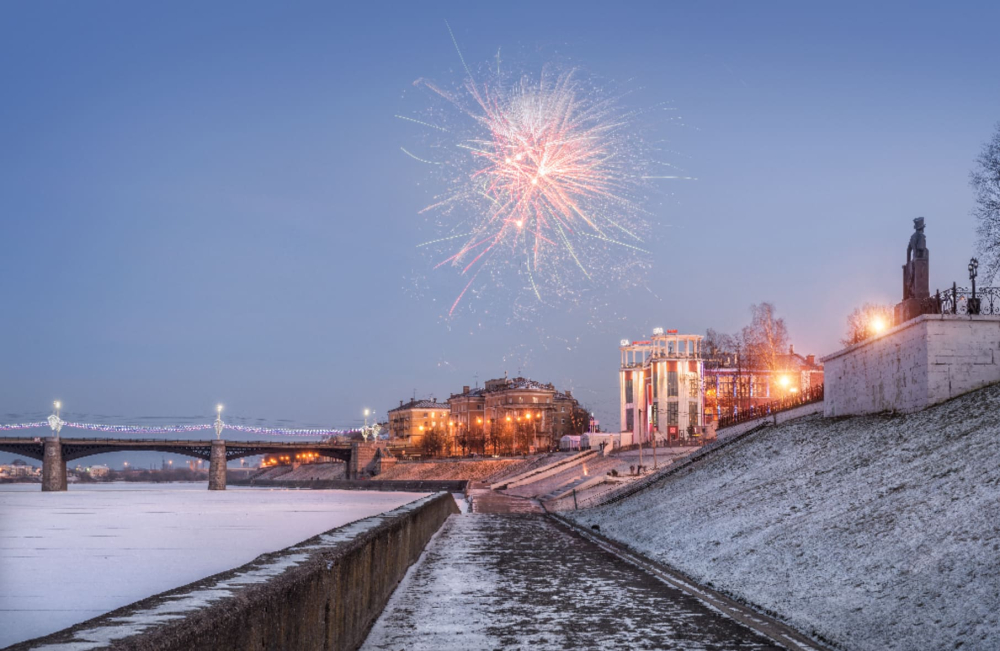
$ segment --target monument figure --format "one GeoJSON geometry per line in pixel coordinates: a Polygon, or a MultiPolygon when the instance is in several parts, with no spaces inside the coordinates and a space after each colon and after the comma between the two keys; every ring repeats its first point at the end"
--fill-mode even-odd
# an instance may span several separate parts
{"type": "Polygon", "coordinates": [[[918,298],[929,298],[929,252],[926,246],[926,238],[923,231],[925,227],[923,216],[914,219],[914,231],[911,235],[907,248],[906,257],[906,263],[903,267],[904,286],[903,299],[918,298]]]}
{"type": "Polygon", "coordinates": [[[906,251],[906,262],[903,266],[903,300],[894,308],[894,321],[897,325],[921,315],[939,313],[939,307],[936,300],[930,297],[929,282],[929,250],[926,245],[924,217],[918,217],[913,220],[914,226],[906,251]]]}

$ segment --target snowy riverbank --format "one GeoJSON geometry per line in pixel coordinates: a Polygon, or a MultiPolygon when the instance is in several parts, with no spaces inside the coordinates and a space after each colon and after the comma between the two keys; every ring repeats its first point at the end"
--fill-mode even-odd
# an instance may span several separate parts
{"type": "Polygon", "coordinates": [[[0,594],[0,646],[54,632],[137,600],[249,562],[262,553],[279,550],[346,523],[396,508],[421,496],[411,493],[344,491],[300,491],[253,489],[206,490],[204,484],[147,484],[117,483],[73,486],[66,493],[42,493],[37,485],[24,484],[0,486],[0,575],[4,587],[0,594]]]}
{"type": "Polygon", "coordinates": [[[994,649],[1000,647],[1000,562],[1000,421],[1000,389],[998,385],[910,416],[825,420],[817,415],[764,430],[644,492],[609,507],[566,514],[586,525],[599,524],[602,532],[700,580],[774,612],[799,628],[851,649],[994,649]]]}

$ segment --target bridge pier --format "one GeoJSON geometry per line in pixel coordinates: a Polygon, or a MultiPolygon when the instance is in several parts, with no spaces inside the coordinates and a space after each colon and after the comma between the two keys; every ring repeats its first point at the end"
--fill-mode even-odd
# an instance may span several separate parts
{"type": "Polygon", "coordinates": [[[64,460],[61,440],[56,437],[44,438],[42,480],[42,491],[67,491],[67,478],[66,461],[64,460]]]}
{"type": "Polygon", "coordinates": [[[222,440],[213,440],[211,447],[209,473],[209,490],[226,490],[226,471],[227,467],[226,448],[226,442],[222,440]]]}

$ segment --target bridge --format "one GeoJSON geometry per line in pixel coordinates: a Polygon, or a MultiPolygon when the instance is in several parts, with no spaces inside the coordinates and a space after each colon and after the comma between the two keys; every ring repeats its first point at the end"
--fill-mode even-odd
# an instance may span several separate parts
{"type": "Polygon", "coordinates": [[[318,442],[288,442],[204,440],[118,439],[41,437],[0,437],[0,451],[7,452],[42,461],[42,491],[67,491],[67,462],[93,455],[121,451],[156,451],[189,456],[209,461],[209,490],[224,490],[226,486],[226,469],[228,461],[244,457],[271,454],[287,455],[310,452],[326,458],[344,460],[347,464],[347,479],[356,479],[365,474],[367,468],[379,454],[379,446],[374,443],[353,442],[349,444],[318,442]]]}

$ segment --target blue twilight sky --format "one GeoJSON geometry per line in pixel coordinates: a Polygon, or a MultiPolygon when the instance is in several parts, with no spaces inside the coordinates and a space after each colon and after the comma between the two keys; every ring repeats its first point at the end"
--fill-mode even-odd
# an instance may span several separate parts
{"type": "Polygon", "coordinates": [[[656,325],[694,332],[739,329],[751,303],[771,300],[786,319],[798,352],[835,351],[849,310],[866,300],[898,301],[900,270],[913,216],[925,215],[935,288],[962,279],[975,242],[968,174],[974,157],[1000,118],[1000,3],[620,2],[471,3],[31,2],[0,4],[0,291],[0,422],[43,416],[51,399],[62,398],[70,415],[115,418],[207,416],[220,400],[231,416],[300,425],[353,426],[366,406],[383,412],[410,395],[439,397],[497,375],[522,373],[573,390],[608,425],[615,413],[619,338],[639,338],[656,325]],[[497,51],[555,53],[601,78],[640,87],[628,100],[638,107],[669,101],[684,119],[657,127],[679,166],[697,181],[669,181],[652,210],[655,263],[643,289],[601,296],[598,309],[539,309],[531,319],[509,322],[502,310],[443,318],[460,287],[449,273],[436,273],[414,247],[428,235],[418,210],[427,204],[426,170],[399,151],[413,131],[395,118],[416,78],[456,82],[461,67],[444,22],[448,20],[468,62],[487,62],[497,51]]]}

